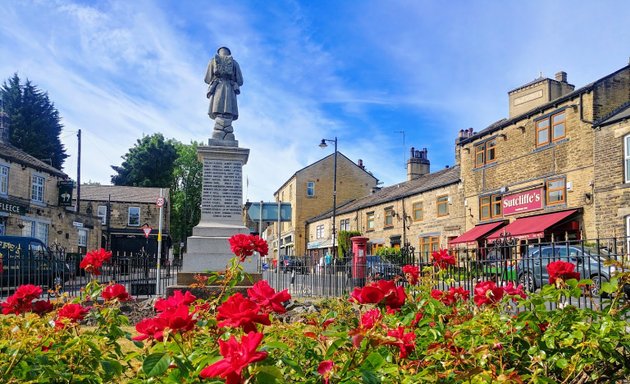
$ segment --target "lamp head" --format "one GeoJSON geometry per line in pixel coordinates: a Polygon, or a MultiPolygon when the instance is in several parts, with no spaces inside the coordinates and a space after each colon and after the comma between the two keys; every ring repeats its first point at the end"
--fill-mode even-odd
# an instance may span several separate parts
{"type": "Polygon", "coordinates": [[[327,147],[326,140],[324,139],[322,139],[320,144],[319,145],[320,148],[325,148],[327,147]]]}

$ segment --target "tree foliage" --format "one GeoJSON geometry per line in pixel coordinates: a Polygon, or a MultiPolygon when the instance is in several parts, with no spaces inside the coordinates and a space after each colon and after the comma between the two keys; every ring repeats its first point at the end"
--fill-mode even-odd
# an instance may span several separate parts
{"type": "Polygon", "coordinates": [[[60,138],[62,127],[58,110],[50,100],[47,93],[42,91],[28,80],[23,85],[17,73],[4,82],[0,90],[0,95],[4,103],[4,108],[9,120],[9,141],[14,146],[58,169],[62,169],[63,163],[68,156],[60,138]]]}
{"type": "Polygon", "coordinates": [[[193,142],[189,145],[177,143],[176,146],[178,156],[175,164],[173,176],[174,180],[171,189],[171,234],[176,243],[175,251],[179,251],[177,243],[185,241],[187,237],[192,235],[192,228],[197,225],[200,219],[201,192],[202,184],[202,163],[198,160],[197,153],[198,142],[193,142]]]}
{"type": "Polygon", "coordinates": [[[173,184],[174,176],[174,168],[177,157],[176,142],[170,139],[167,141],[161,133],[157,133],[150,136],[145,136],[137,140],[136,144],[122,157],[124,161],[120,166],[111,166],[113,170],[117,173],[111,177],[113,185],[147,187],[157,187],[168,188],[173,184]]]}
{"type": "Polygon", "coordinates": [[[352,250],[352,246],[350,238],[356,236],[361,236],[361,232],[357,231],[348,231],[342,230],[338,232],[338,237],[337,241],[338,245],[338,253],[339,257],[344,257],[349,256],[352,250]]]}

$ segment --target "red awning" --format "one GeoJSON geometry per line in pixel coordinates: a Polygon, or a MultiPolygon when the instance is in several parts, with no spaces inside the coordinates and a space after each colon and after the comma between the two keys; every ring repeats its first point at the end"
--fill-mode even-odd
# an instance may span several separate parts
{"type": "Polygon", "coordinates": [[[519,218],[513,222],[491,234],[487,239],[489,242],[493,242],[505,233],[509,233],[510,237],[521,239],[534,239],[544,237],[546,230],[567,218],[578,211],[576,210],[564,211],[519,218]]]}
{"type": "Polygon", "coordinates": [[[449,245],[459,244],[466,243],[474,243],[482,237],[506,223],[505,221],[496,222],[478,225],[456,238],[450,241],[449,245]]]}

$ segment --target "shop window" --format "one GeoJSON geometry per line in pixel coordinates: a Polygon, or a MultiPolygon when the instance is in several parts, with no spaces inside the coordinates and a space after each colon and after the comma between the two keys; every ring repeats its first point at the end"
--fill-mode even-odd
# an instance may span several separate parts
{"type": "Polygon", "coordinates": [[[557,205],[566,203],[566,190],[565,181],[562,177],[561,179],[554,179],[546,181],[546,203],[548,206],[553,205],[557,205]]]}
{"type": "Polygon", "coordinates": [[[129,207],[128,210],[128,226],[140,226],[140,207],[129,207]]]}
{"type": "Polygon", "coordinates": [[[625,174],[625,178],[624,182],[626,183],[630,183],[630,135],[626,135],[624,138],[624,150],[625,156],[624,154],[625,174]]]}
{"type": "Polygon", "coordinates": [[[315,182],[311,181],[310,181],[308,182],[307,183],[307,197],[314,197],[315,195],[315,182]]]}
{"type": "Polygon", "coordinates": [[[9,167],[8,166],[0,165],[0,195],[8,195],[9,171],[9,167]]]}
{"type": "Polygon", "coordinates": [[[496,139],[492,139],[480,144],[475,146],[475,167],[480,167],[492,163],[496,161],[496,139]]]}
{"type": "Polygon", "coordinates": [[[78,232],[78,246],[83,247],[87,247],[88,231],[87,229],[79,229],[78,232]]]}
{"type": "Polygon", "coordinates": [[[430,257],[431,253],[439,249],[439,237],[435,236],[428,236],[426,237],[421,237],[419,240],[419,249],[422,257],[426,258],[430,257]]]}
{"type": "Polygon", "coordinates": [[[448,207],[449,203],[448,199],[448,195],[444,195],[442,196],[438,196],[437,199],[437,217],[441,217],[445,216],[449,214],[449,209],[448,207]]]}
{"type": "Polygon", "coordinates": [[[423,219],[423,202],[415,202],[417,203],[413,203],[412,209],[413,213],[413,221],[422,221],[423,219]]]}
{"type": "Polygon", "coordinates": [[[31,195],[31,199],[33,202],[42,203],[44,202],[44,192],[45,178],[41,176],[37,175],[32,175],[32,182],[31,186],[32,188],[31,195]]]}
{"type": "Polygon", "coordinates": [[[385,209],[384,214],[385,218],[384,219],[384,226],[385,228],[389,228],[393,227],[394,211],[392,207],[389,207],[385,209]]]}
{"type": "Polygon", "coordinates": [[[324,237],[324,225],[322,224],[317,226],[316,227],[316,239],[320,239],[324,237]]]}
{"type": "Polygon", "coordinates": [[[340,223],[339,227],[341,231],[350,231],[350,219],[342,219],[341,221],[340,219],[340,223]]]}
{"type": "Polygon", "coordinates": [[[537,121],[536,122],[536,146],[539,147],[562,139],[566,137],[566,115],[565,111],[563,111],[537,121]]]}
{"type": "Polygon", "coordinates": [[[374,212],[368,212],[366,215],[366,223],[367,231],[373,231],[375,228],[375,221],[374,223],[375,217],[374,212]]]}
{"type": "Polygon", "coordinates": [[[479,214],[480,220],[487,220],[502,217],[502,212],[501,195],[490,195],[486,196],[480,197],[479,202],[479,214]]]}

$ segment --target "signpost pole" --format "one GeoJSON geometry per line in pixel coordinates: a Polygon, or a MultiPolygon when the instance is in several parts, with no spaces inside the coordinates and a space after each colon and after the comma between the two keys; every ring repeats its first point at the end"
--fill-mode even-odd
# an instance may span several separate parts
{"type": "Polygon", "coordinates": [[[160,198],[158,199],[159,213],[158,238],[157,236],[157,255],[156,259],[157,261],[157,271],[156,288],[156,292],[159,296],[160,292],[160,266],[162,246],[162,236],[163,214],[163,204],[164,206],[163,190],[164,189],[160,188],[160,198]]]}

